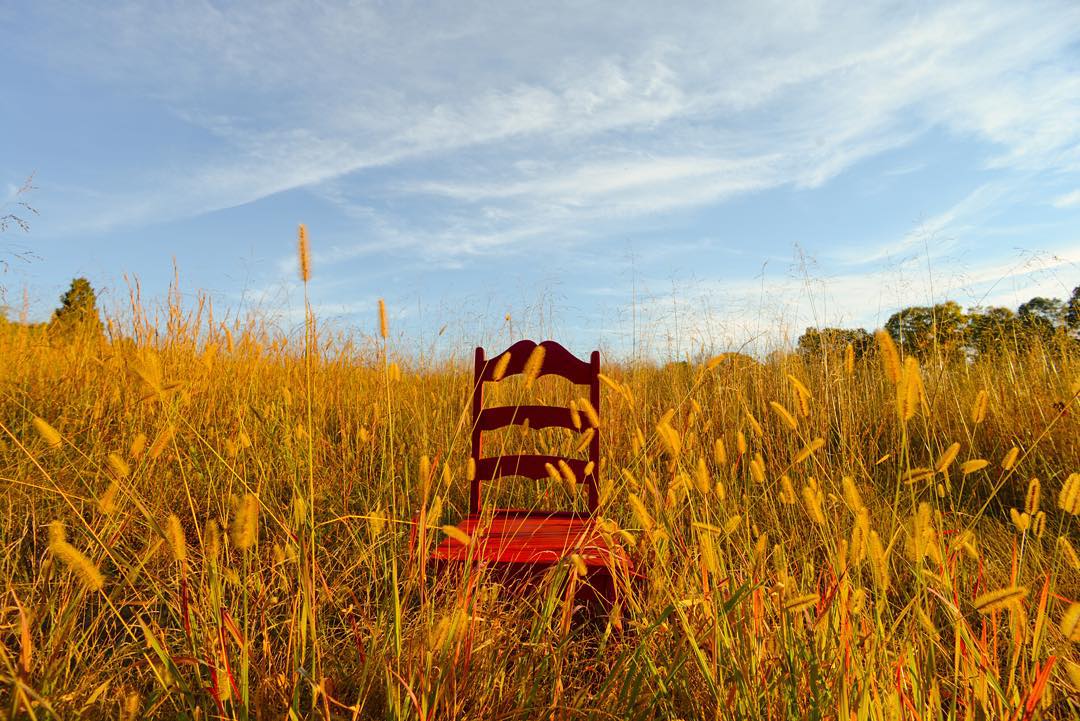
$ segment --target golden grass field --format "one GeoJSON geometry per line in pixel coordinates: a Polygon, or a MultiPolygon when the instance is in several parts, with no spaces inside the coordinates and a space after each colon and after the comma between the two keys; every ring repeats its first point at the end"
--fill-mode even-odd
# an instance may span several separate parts
{"type": "MultiPolygon", "coordinates": [[[[698,364],[603,364],[601,523],[636,559],[646,581],[606,615],[574,612],[575,568],[568,562],[524,597],[481,578],[427,575],[409,522],[423,511],[422,545],[429,548],[466,508],[471,347],[453,361],[394,351],[376,332],[363,339],[329,338],[310,317],[304,338],[287,341],[256,321],[222,325],[202,305],[192,312],[166,307],[159,318],[137,306],[102,335],[57,335],[12,323],[0,333],[0,475],[4,488],[0,536],[0,715],[13,718],[654,719],[664,718],[977,719],[1077,718],[1080,713],[1080,523],[1080,355],[1066,344],[1009,349],[973,363],[903,360],[888,343],[861,358],[774,354],[763,364],[733,354],[698,364]]],[[[570,484],[501,481],[498,504],[569,508],[584,501],[570,484]]],[[[488,443],[495,448],[572,452],[577,440],[564,430],[524,433],[517,428],[488,443]]],[[[575,393],[564,380],[543,376],[527,391],[534,402],[566,403],[575,393]]],[[[526,396],[521,376],[494,386],[503,403],[526,396]]]]}

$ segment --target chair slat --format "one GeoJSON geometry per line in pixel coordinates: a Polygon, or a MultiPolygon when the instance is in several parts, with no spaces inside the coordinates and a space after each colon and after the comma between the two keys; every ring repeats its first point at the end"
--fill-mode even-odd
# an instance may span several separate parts
{"type": "Polygon", "coordinates": [[[522,373],[530,356],[537,345],[543,346],[545,353],[539,376],[550,375],[557,375],[579,385],[589,385],[592,380],[590,363],[577,358],[557,342],[548,340],[538,344],[531,340],[523,340],[515,343],[502,353],[490,359],[482,369],[478,381],[489,382],[493,381],[495,371],[502,356],[510,353],[510,359],[503,373],[502,378],[522,373]]]}
{"type": "Polygon", "coordinates": [[[577,482],[585,482],[585,471],[588,461],[580,459],[568,459],[558,456],[523,454],[482,458],[477,463],[477,479],[485,481],[507,476],[522,476],[538,480],[550,477],[545,464],[550,464],[557,468],[560,460],[565,462],[575,474],[577,482]]]}
{"type": "MultiPolygon", "coordinates": [[[[526,423],[533,429],[556,427],[578,430],[573,424],[572,415],[569,408],[537,405],[491,407],[482,410],[476,424],[481,431],[495,430],[510,425],[521,425],[526,423]]],[[[581,431],[593,426],[585,414],[580,414],[581,431]]]]}

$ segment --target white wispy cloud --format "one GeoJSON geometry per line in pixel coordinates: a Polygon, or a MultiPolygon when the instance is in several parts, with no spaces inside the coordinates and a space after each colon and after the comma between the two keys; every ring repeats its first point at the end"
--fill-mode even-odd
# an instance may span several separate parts
{"type": "Polygon", "coordinates": [[[1061,195],[1053,199],[1052,205],[1057,208],[1067,208],[1080,206],[1080,189],[1075,191],[1061,195]]]}
{"type": "MultiPolygon", "coordinates": [[[[902,145],[930,127],[943,126],[993,145],[992,164],[1072,170],[1080,168],[1080,82],[1061,52],[1080,37],[1080,9],[1055,3],[1034,7],[997,3],[960,3],[909,12],[889,6],[820,3],[685,10],[645,5],[616,14],[597,6],[567,15],[565,8],[514,7],[413,11],[370,4],[322,4],[308,8],[282,2],[240,4],[223,9],[206,2],[164,6],[143,2],[94,7],[50,4],[53,34],[93,25],[111,43],[53,42],[49,59],[156,98],[219,139],[219,151],[184,168],[158,169],[151,189],[116,188],[116,207],[101,209],[98,225],[182,216],[244,204],[276,193],[413,164],[404,181],[392,184],[401,193],[439,193],[462,203],[497,204],[516,214],[522,204],[566,211],[566,226],[605,216],[632,217],[720,201],[734,194],[780,186],[816,187],[865,158],[902,145]],[[414,166],[427,159],[444,168],[414,166]]],[[[498,232],[507,242],[529,233],[498,232]]]]}

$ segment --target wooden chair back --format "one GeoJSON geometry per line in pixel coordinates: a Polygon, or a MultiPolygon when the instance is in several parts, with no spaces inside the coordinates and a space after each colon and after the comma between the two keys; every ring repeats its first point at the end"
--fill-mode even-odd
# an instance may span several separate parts
{"type": "Polygon", "coordinates": [[[470,513],[480,513],[483,484],[504,476],[522,476],[538,480],[548,478],[547,464],[557,467],[559,461],[564,461],[587,491],[589,512],[594,515],[598,506],[598,485],[600,429],[594,426],[585,413],[580,414],[580,428],[575,426],[570,408],[538,405],[483,407],[484,383],[497,382],[524,372],[528,360],[538,345],[544,348],[544,357],[538,376],[557,375],[575,384],[589,386],[589,401],[598,416],[600,412],[599,370],[600,356],[598,351],[593,351],[588,362],[576,357],[559,344],[550,340],[538,344],[530,340],[521,340],[488,361],[482,346],[475,349],[471,450],[475,471],[470,490],[470,513]],[[483,458],[483,432],[526,423],[532,429],[558,427],[580,432],[593,428],[587,460],[545,455],[523,454],[483,458]],[[506,353],[510,358],[498,379],[494,375],[506,353]]]}

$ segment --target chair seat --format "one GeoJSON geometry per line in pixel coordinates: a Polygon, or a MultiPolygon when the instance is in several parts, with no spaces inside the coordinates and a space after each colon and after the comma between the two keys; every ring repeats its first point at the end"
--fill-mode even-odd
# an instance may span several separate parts
{"type": "Polygon", "coordinates": [[[588,570],[607,568],[614,562],[619,565],[630,563],[621,546],[610,548],[598,530],[594,519],[563,512],[499,510],[495,511],[487,528],[481,528],[481,514],[470,514],[456,524],[458,528],[471,536],[474,541],[467,546],[452,538],[444,538],[433,550],[430,557],[434,562],[485,562],[493,564],[522,564],[539,567],[553,565],[575,553],[580,556],[588,570]]]}

